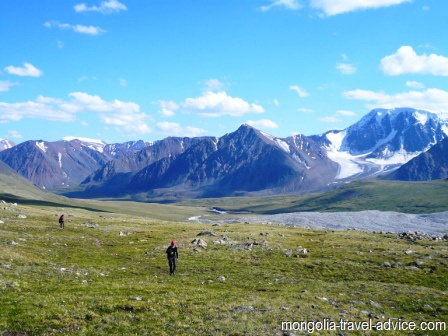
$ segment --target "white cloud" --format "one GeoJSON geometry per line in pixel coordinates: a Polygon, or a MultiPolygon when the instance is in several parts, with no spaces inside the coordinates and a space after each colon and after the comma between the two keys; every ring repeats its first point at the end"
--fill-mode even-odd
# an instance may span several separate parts
{"type": "Polygon", "coordinates": [[[342,116],[353,117],[357,115],[355,112],[347,110],[340,110],[336,111],[336,113],[337,116],[342,116]]]}
{"type": "Polygon", "coordinates": [[[357,69],[354,65],[346,63],[337,63],[336,66],[337,69],[341,74],[348,75],[356,73],[357,69]]]}
{"type": "Polygon", "coordinates": [[[205,87],[204,91],[219,91],[223,90],[224,86],[224,83],[223,83],[217,79],[210,79],[205,82],[205,87]]]}
{"type": "Polygon", "coordinates": [[[255,128],[260,129],[269,129],[278,128],[278,125],[273,121],[266,119],[263,119],[259,120],[249,120],[245,123],[255,128]]]}
{"type": "Polygon", "coordinates": [[[101,2],[100,6],[93,6],[89,7],[84,3],[78,4],[74,6],[74,10],[79,13],[92,11],[95,12],[99,12],[103,14],[118,13],[116,12],[123,11],[121,10],[126,11],[127,7],[123,4],[116,0],[107,0],[109,1],[105,1],[101,2]]]}
{"type": "Polygon", "coordinates": [[[156,125],[157,131],[158,133],[163,134],[169,135],[176,136],[195,137],[205,133],[207,133],[207,131],[203,129],[191,126],[182,127],[180,124],[171,122],[158,122],[156,125]]]}
{"type": "Polygon", "coordinates": [[[311,7],[315,8],[322,11],[325,16],[332,16],[359,10],[373,9],[376,8],[386,7],[412,1],[413,0],[311,0],[311,7]]]}
{"type": "Polygon", "coordinates": [[[296,85],[292,85],[291,87],[290,85],[290,89],[297,92],[300,98],[301,96],[301,98],[309,96],[309,93],[304,89],[296,85]]]}
{"type": "Polygon", "coordinates": [[[57,45],[59,49],[62,49],[64,46],[63,42],[61,41],[57,41],[57,45]]]}
{"type": "Polygon", "coordinates": [[[160,105],[161,108],[162,109],[158,111],[158,114],[165,117],[170,117],[175,115],[175,112],[178,108],[179,110],[179,105],[173,101],[165,101],[161,100],[157,103],[160,105]]]}
{"type": "Polygon", "coordinates": [[[13,130],[8,132],[12,138],[19,139],[24,137],[17,131],[13,130]]]}
{"type": "Polygon", "coordinates": [[[44,26],[48,28],[53,28],[55,27],[61,29],[65,29],[72,30],[72,31],[84,34],[93,35],[99,35],[106,32],[106,30],[104,30],[99,27],[93,26],[73,25],[65,23],[61,23],[57,21],[48,21],[44,23],[44,26]]]}
{"type": "Polygon", "coordinates": [[[0,92],[8,92],[10,89],[10,87],[18,85],[18,83],[16,83],[8,81],[0,81],[0,92]]]}
{"type": "Polygon", "coordinates": [[[116,99],[110,102],[104,100],[100,97],[96,95],[90,95],[86,93],[80,92],[69,93],[69,97],[75,98],[66,105],[73,108],[73,110],[80,111],[86,110],[90,111],[99,112],[110,112],[127,114],[138,113],[140,108],[138,104],[131,102],[123,102],[116,99]]]}
{"type": "Polygon", "coordinates": [[[276,99],[273,100],[274,105],[278,107],[280,105],[278,100],[276,99]]]}
{"type": "Polygon", "coordinates": [[[124,129],[127,133],[140,134],[150,133],[152,132],[151,128],[147,125],[146,121],[151,119],[149,116],[143,113],[128,113],[130,114],[112,112],[114,113],[108,114],[100,114],[100,118],[103,123],[109,125],[114,125],[124,129]]]}
{"type": "Polygon", "coordinates": [[[9,66],[4,69],[7,73],[16,75],[21,76],[38,77],[42,76],[43,72],[31,64],[25,62],[23,67],[19,67],[9,66]]]}
{"type": "Polygon", "coordinates": [[[298,10],[302,8],[302,6],[299,1],[300,0],[270,0],[271,4],[264,6],[260,7],[260,10],[264,12],[271,10],[272,8],[279,7],[283,7],[284,9],[291,10],[298,10]]]}
{"type": "Polygon", "coordinates": [[[329,117],[325,117],[319,118],[320,121],[328,123],[337,123],[343,121],[335,116],[327,116],[329,117]]]}
{"type": "Polygon", "coordinates": [[[348,99],[367,101],[372,103],[367,105],[368,108],[386,108],[407,107],[427,110],[429,111],[443,113],[448,116],[448,91],[440,90],[441,89],[432,88],[424,91],[412,91],[400,93],[394,95],[390,95],[383,92],[377,92],[359,89],[342,93],[348,99]]]}
{"type": "Polygon", "coordinates": [[[200,115],[206,117],[217,117],[225,115],[238,117],[250,113],[263,113],[264,111],[263,107],[254,103],[250,104],[240,98],[227,95],[227,93],[223,91],[216,92],[210,91],[205,91],[200,97],[194,98],[187,98],[182,104],[183,108],[188,112],[198,113],[200,115]]]}
{"type": "Polygon", "coordinates": [[[421,89],[425,88],[425,85],[416,81],[408,81],[404,84],[407,86],[411,88],[417,89],[421,89]]]}
{"type": "Polygon", "coordinates": [[[312,109],[306,108],[300,108],[299,107],[298,112],[305,113],[313,113],[316,112],[312,109]]]}
{"type": "Polygon", "coordinates": [[[107,101],[96,95],[91,95],[81,92],[74,92],[69,94],[70,100],[65,100],[51,97],[39,96],[35,101],[31,101],[18,103],[10,103],[0,102],[0,123],[20,120],[24,118],[31,118],[57,121],[70,122],[77,121],[77,113],[88,112],[97,112],[101,121],[106,124],[118,126],[127,132],[138,133],[149,133],[151,130],[145,121],[152,120],[150,116],[140,112],[140,106],[132,102],[124,102],[116,99],[111,101],[107,101]]]}
{"type": "Polygon", "coordinates": [[[16,121],[20,120],[24,118],[34,118],[56,121],[65,121],[63,122],[76,121],[73,113],[60,109],[55,108],[52,104],[48,104],[37,101],[27,101],[29,102],[14,103],[10,103],[0,102],[0,123],[6,123],[12,121],[16,121]]]}
{"type": "Polygon", "coordinates": [[[443,56],[432,54],[428,55],[424,54],[420,56],[416,54],[412,47],[408,46],[403,46],[399,48],[395,54],[384,57],[381,61],[380,69],[387,75],[394,76],[404,74],[429,74],[441,76],[448,76],[448,58],[443,56]]]}

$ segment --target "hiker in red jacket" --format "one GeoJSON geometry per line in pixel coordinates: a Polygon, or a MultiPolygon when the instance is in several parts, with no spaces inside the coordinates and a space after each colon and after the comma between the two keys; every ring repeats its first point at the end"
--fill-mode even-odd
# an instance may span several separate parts
{"type": "Polygon", "coordinates": [[[178,256],[178,249],[175,241],[173,239],[171,243],[171,244],[167,249],[166,251],[168,259],[170,270],[170,275],[174,275],[176,267],[176,263],[178,256]]]}
{"type": "Polygon", "coordinates": [[[59,219],[60,228],[63,229],[64,229],[64,215],[61,215],[59,219]]]}

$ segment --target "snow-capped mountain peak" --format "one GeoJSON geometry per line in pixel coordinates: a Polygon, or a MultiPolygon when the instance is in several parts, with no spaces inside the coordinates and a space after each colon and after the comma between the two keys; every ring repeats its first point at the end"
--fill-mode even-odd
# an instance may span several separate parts
{"type": "Polygon", "coordinates": [[[0,137],[0,151],[11,148],[16,145],[15,143],[7,139],[1,139],[0,137]]]}
{"type": "Polygon", "coordinates": [[[71,141],[77,141],[82,145],[90,148],[94,150],[102,153],[106,144],[104,141],[100,140],[87,138],[71,136],[66,136],[61,140],[70,142],[71,141]]]}
{"type": "Polygon", "coordinates": [[[319,137],[320,143],[328,152],[328,156],[340,165],[339,179],[354,177],[360,174],[370,174],[367,176],[374,176],[385,170],[394,169],[410,160],[424,151],[428,150],[433,145],[448,136],[448,120],[439,114],[419,109],[406,108],[383,109],[379,108],[373,110],[364,116],[361,120],[342,131],[330,131],[319,137]]]}

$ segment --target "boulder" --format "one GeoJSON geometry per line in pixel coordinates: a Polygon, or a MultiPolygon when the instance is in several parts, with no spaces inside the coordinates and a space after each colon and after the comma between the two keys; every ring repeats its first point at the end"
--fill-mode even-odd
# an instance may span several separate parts
{"type": "Polygon", "coordinates": [[[195,238],[191,243],[191,244],[196,245],[202,248],[206,248],[207,246],[207,242],[199,238],[195,238]]]}

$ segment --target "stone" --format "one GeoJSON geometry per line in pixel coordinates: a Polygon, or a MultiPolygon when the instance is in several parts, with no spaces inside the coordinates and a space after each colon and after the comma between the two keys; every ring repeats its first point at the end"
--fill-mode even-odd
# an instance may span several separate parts
{"type": "Polygon", "coordinates": [[[374,301],[371,300],[369,301],[370,305],[374,306],[376,308],[380,309],[381,307],[382,306],[378,303],[374,301]]]}
{"type": "Polygon", "coordinates": [[[378,264],[380,265],[378,266],[385,267],[391,267],[391,264],[388,262],[382,262],[378,264]]]}
{"type": "Polygon", "coordinates": [[[228,248],[228,250],[251,250],[253,246],[253,244],[249,242],[244,242],[246,243],[237,244],[228,248]]]}
{"type": "Polygon", "coordinates": [[[250,312],[255,311],[255,308],[252,306],[237,306],[232,309],[233,312],[240,312],[238,313],[250,312]]]}
{"type": "Polygon", "coordinates": [[[197,238],[195,238],[191,243],[191,244],[196,245],[202,248],[206,248],[207,244],[204,240],[197,238]]]}
{"type": "Polygon", "coordinates": [[[197,236],[216,236],[216,233],[215,233],[211,231],[204,231],[200,232],[197,236]]]}
{"type": "Polygon", "coordinates": [[[300,246],[299,247],[296,251],[302,254],[307,254],[309,253],[309,249],[308,251],[307,249],[300,246]]]}
{"type": "Polygon", "coordinates": [[[413,261],[409,263],[408,266],[414,267],[421,268],[421,267],[424,263],[420,261],[413,261]]]}

